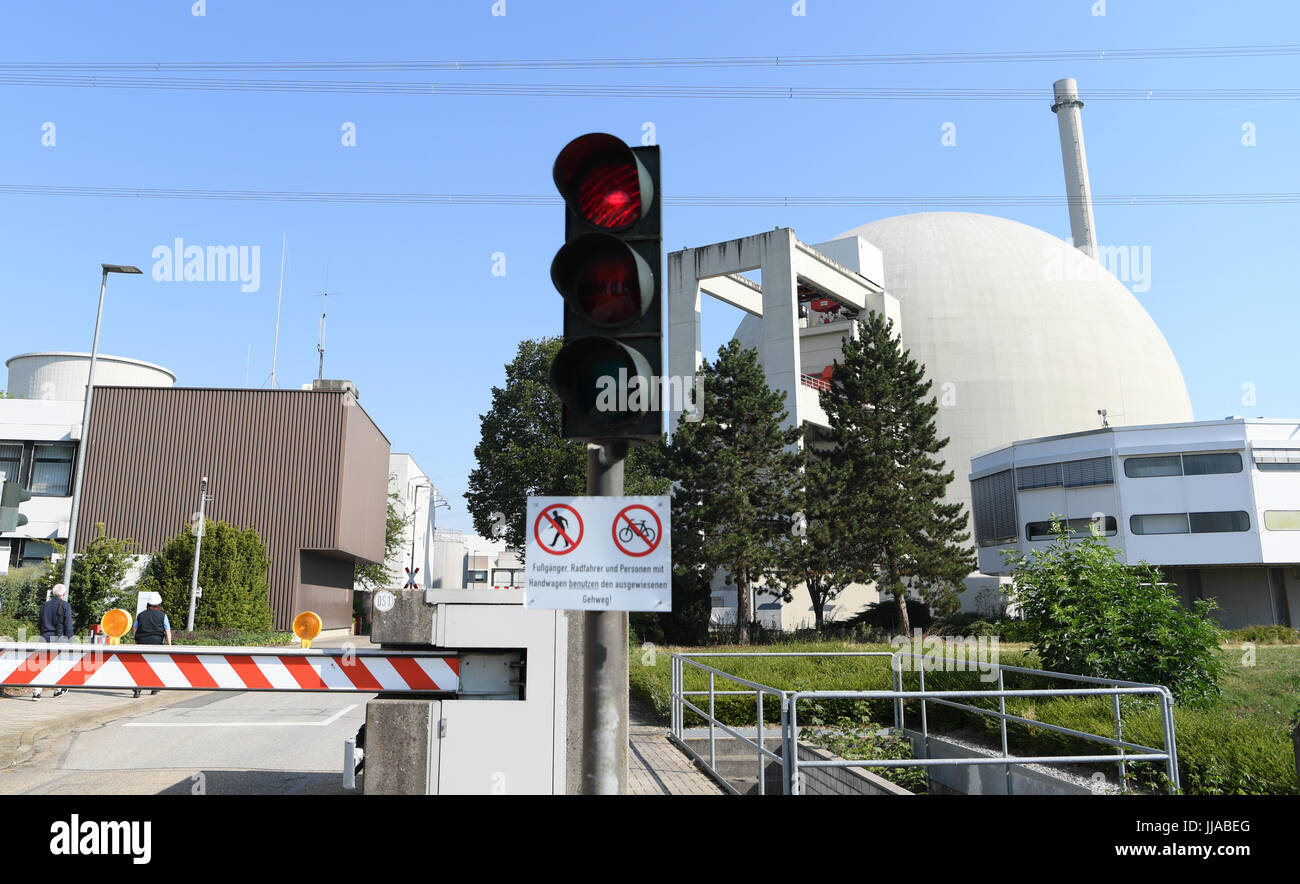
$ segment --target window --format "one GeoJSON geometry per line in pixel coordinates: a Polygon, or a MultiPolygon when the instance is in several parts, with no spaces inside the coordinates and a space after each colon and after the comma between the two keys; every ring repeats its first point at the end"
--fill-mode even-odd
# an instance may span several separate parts
{"type": "Polygon", "coordinates": [[[1064,486],[1068,488],[1112,484],[1113,480],[1112,462],[1110,457],[1095,458],[1066,462],[1062,464],[1062,476],[1064,486]]]}
{"type": "Polygon", "coordinates": [[[1223,453],[1191,454],[1126,458],[1124,466],[1126,475],[1131,478],[1138,478],[1162,476],[1224,474],[1241,472],[1243,467],[1240,454],[1236,452],[1223,453]]]}
{"type": "Polygon", "coordinates": [[[1062,482],[1061,477],[1061,464],[1056,463],[1034,466],[1016,468],[1016,488],[1020,490],[1060,486],[1062,482]]]}
{"type": "Polygon", "coordinates": [[[1242,472],[1242,460],[1240,454],[1235,452],[1228,453],[1194,454],[1183,454],[1183,471],[1186,476],[1197,475],[1236,473],[1242,472]]]}
{"type": "Polygon", "coordinates": [[[1181,459],[1179,455],[1152,457],[1133,457],[1125,459],[1124,464],[1125,476],[1135,478],[1181,475],[1181,459]]]}
{"type": "Polygon", "coordinates": [[[1211,533],[1242,532],[1250,530],[1250,520],[1248,514],[1243,511],[1227,511],[1223,512],[1202,512],[1189,514],[1191,533],[1211,533]]]}
{"type": "Polygon", "coordinates": [[[74,447],[69,445],[45,445],[37,444],[35,448],[34,460],[30,490],[34,495],[65,496],[70,495],[72,466],[74,447]]]}
{"type": "Polygon", "coordinates": [[[23,544],[21,565],[25,566],[42,563],[50,558],[54,551],[54,547],[49,543],[33,540],[28,540],[23,544]]]}
{"type": "MultiPolygon", "coordinates": [[[[1030,541],[1055,540],[1055,535],[1052,531],[1052,525],[1050,521],[1032,522],[1026,525],[1026,539],[1030,541]]],[[[1067,528],[1071,537],[1088,535],[1094,523],[1093,519],[1087,518],[1076,518],[1067,520],[1060,520],[1062,527],[1067,528]]],[[[1095,521],[1103,536],[1115,536],[1117,532],[1117,520],[1109,515],[1095,521]]]]}
{"type": "Polygon", "coordinates": [[[1017,526],[1015,491],[1012,470],[1008,469],[1001,472],[972,481],[972,509],[975,527],[976,541],[979,546],[988,546],[1015,540],[1017,536],[1017,526]]]}
{"type": "Polygon", "coordinates": [[[1300,510],[1273,510],[1264,512],[1264,524],[1266,529],[1276,531],[1300,531],[1300,510]]]}
{"type": "Polygon", "coordinates": [[[4,473],[7,481],[14,482],[21,482],[19,474],[23,448],[22,444],[7,444],[0,444],[0,472],[4,473]]]}
{"type": "Polygon", "coordinates": [[[1277,471],[1300,472],[1300,449],[1278,449],[1254,448],[1253,453],[1256,466],[1260,471],[1277,471]]]}
{"type": "Polygon", "coordinates": [[[1172,513],[1170,514],[1157,514],[1135,515],[1130,517],[1130,529],[1134,535],[1182,534],[1189,533],[1188,517],[1186,513],[1172,513]]]}

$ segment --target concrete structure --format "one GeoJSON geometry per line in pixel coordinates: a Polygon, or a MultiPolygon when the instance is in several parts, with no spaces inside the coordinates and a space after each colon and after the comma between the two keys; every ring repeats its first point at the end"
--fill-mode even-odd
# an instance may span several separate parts
{"type": "Polygon", "coordinates": [[[78,553],[94,535],[94,524],[102,521],[111,536],[134,539],[142,552],[155,552],[181,529],[196,509],[200,477],[209,477],[207,518],[257,528],[270,556],[270,600],[276,628],[286,629],[296,612],[316,610],[327,629],[351,627],[354,564],[383,560],[389,443],[348,389],[295,390],[114,387],[96,385],[78,534],[78,553]]]}
{"type": "MultiPolygon", "coordinates": [[[[89,375],[90,353],[49,351],[21,354],[7,359],[8,379],[6,390],[9,394],[32,400],[84,400],[86,383],[89,375]]],[[[102,354],[97,355],[96,370],[96,386],[124,386],[171,387],[177,379],[174,373],[161,366],[139,360],[102,354]]]]}
{"type": "Polygon", "coordinates": [[[1097,256],[1097,242],[1080,111],[1084,104],[1079,98],[1076,81],[1070,77],[1054,82],[1055,102],[1050,109],[1057,114],[1073,244],[1082,252],[1095,260],[1097,256]]]}
{"type": "MultiPolygon", "coordinates": [[[[825,368],[841,357],[843,339],[854,332],[851,318],[865,309],[881,312],[893,320],[904,347],[925,366],[940,407],[936,420],[940,436],[950,439],[943,456],[959,477],[976,453],[1019,439],[1099,427],[1103,409],[1115,425],[1189,421],[1193,414],[1180,369],[1160,331],[1131,293],[1087,256],[1045,232],[1005,219],[969,213],[918,213],[866,224],[833,241],[808,247],[787,228],[669,255],[670,375],[692,376],[700,358],[700,295],[709,294],[748,312],[734,334],[743,345],[756,347],[770,386],[786,393],[791,423],[804,423],[814,444],[827,421],[819,402],[825,368]],[[800,310],[821,300],[833,302],[830,310],[800,310]],[[737,274],[759,270],[761,284],[737,274]]],[[[799,589],[791,606],[759,597],[760,621],[786,629],[813,622],[806,591],[799,589]]],[[[854,587],[841,596],[831,617],[850,615],[877,598],[874,591],[854,587]]],[[[734,589],[714,580],[717,619],[734,618],[734,589]]],[[[970,506],[970,487],[959,479],[949,486],[948,501],[970,506]]],[[[980,588],[997,584],[996,579],[973,578],[963,600],[969,608],[980,588]]]]}
{"type": "Polygon", "coordinates": [[[1024,554],[1051,545],[1051,518],[1062,517],[1079,534],[1095,524],[1128,563],[1146,562],[1158,566],[1186,605],[1200,598],[1215,598],[1221,610],[1215,615],[1227,629],[1257,624],[1294,625],[1300,612],[1300,421],[1230,418],[1225,420],[1107,428],[1014,442],[972,458],[970,474],[980,571],[992,574],[1008,571],[1000,551],[1010,549],[1024,554]]]}

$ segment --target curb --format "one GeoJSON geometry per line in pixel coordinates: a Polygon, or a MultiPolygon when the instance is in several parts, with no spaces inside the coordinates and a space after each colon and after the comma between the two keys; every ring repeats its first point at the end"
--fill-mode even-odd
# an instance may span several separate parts
{"type": "Polygon", "coordinates": [[[35,753],[35,743],[57,731],[73,731],[142,712],[164,707],[181,700],[207,692],[180,690],[162,693],[155,697],[150,695],[147,702],[133,702],[129,711],[124,713],[120,707],[105,709],[92,713],[71,713],[66,716],[39,724],[22,733],[15,747],[0,747],[0,771],[27,760],[35,753]]]}

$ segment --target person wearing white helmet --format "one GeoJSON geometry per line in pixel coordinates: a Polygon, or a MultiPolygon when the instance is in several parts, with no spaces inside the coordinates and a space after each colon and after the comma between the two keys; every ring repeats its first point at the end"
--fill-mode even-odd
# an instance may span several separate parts
{"type": "MultiPolygon", "coordinates": [[[[134,633],[136,644],[172,645],[172,632],[166,613],[161,609],[162,599],[158,592],[151,592],[146,599],[147,608],[136,617],[134,633]]],[[[141,689],[134,689],[133,697],[141,697],[141,689]]],[[[150,694],[158,694],[159,690],[153,689],[150,694]]]]}

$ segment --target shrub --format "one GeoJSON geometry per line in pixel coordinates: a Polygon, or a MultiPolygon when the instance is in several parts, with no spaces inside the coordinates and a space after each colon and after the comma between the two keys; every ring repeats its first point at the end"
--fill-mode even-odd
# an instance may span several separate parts
{"type": "MultiPolygon", "coordinates": [[[[267,574],[270,563],[260,538],[254,528],[242,529],[220,521],[208,521],[205,526],[199,566],[199,585],[204,591],[196,606],[194,627],[201,630],[223,628],[264,632],[272,628],[272,613],[269,606],[267,574]]],[[[189,525],[183,531],[166,544],[151,560],[139,582],[140,591],[158,591],[163,599],[163,607],[175,629],[185,625],[188,618],[190,586],[194,560],[195,538],[189,525]]]]}
{"type": "MultiPolygon", "coordinates": [[[[881,726],[867,718],[841,717],[828,728],[805,732],[802,738],[809,744],[823,748],[844,759],[859,760],[886,760],[909,759],[914,757],[910,740],[898,734],[882,731],[881,726]]],[[[924,793],[928,791],[929,777],[924,767],[872,767],[867,770],[914,793],[924,793]]]]}
{"type": "Polygon", "coordinates": [[[41,604],[45,601],[47,592],[58,580],[49,564],[20,567],[0,576],[0,617],[33,623],[37,621],[41,604]]]}
{"type": "Polygon", "coordinates": [[[1234,642],[1250,642],[1258,644],[1295,644],[1300,643],[1300,630],[1284,625],[1253,625],[1244,628],[1231,630],[1226,633],[1227,637],[1234,642]]]}
{"type": "Polygon", "coordinates": [[[1011,552],[1009,559],[1015,563],[1013,595],[1027,618],[1038,623],[1033,645],[1045,669],[1091,676],[1146,682],[1167,686],[1183,704],[1205,704],[1218,695],[1223,667],[1217,652],[1223,633],[1209,616],[1215,604],[1201,600],[1189,611],[1164,585],[1160,571],[1146,564],[1130,567],[1119,561],[1118,552],[1095,533],[1076,541],[1056,522],[1056,540],[1047,550],[1033,551],[1027,559],[1011,552]]]}

